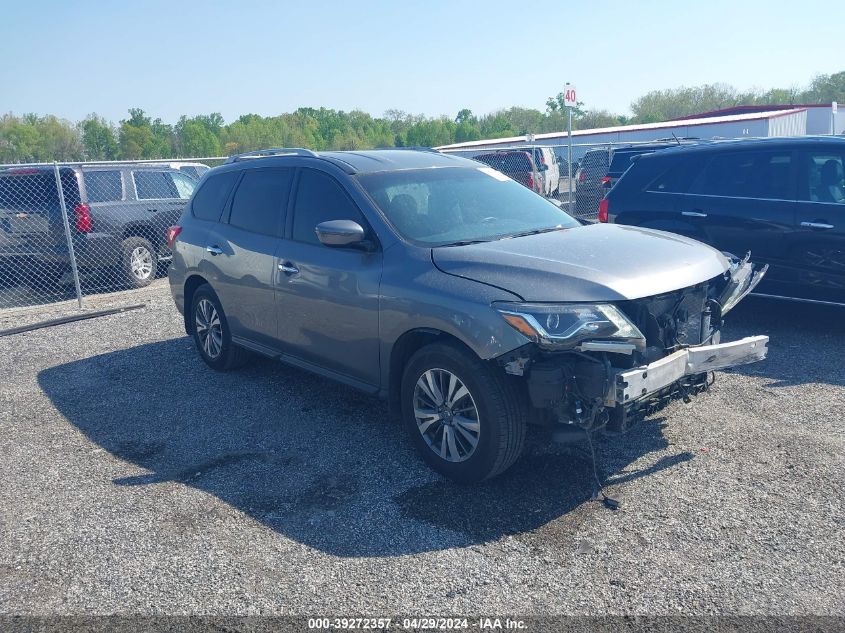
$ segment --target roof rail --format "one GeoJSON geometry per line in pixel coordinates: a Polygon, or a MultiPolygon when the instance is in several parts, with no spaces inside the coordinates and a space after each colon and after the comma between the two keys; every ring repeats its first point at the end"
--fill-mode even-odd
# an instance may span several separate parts
{"type": "Polygon", "coordinates": [[[311,150],[304,148],[269,148],[271,149],[258,150],[235,155],[230,157],[226,160],[226,164],[237,162],[241,160],[277,156],[296,156],[319,157],[316,153],[311,150]]]}

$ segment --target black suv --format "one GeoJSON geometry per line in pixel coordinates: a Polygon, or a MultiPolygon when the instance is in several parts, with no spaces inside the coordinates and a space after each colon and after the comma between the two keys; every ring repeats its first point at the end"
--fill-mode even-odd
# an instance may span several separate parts
{"type": "MultiPolygon", "coordinates": [[[[177,220],[196,186],[196,180],[177,170],[161,166],[130,164],[59,166],[59,173],[74,253],[81,274],[96,282],[119,283],[133,287],[145,287],[155,278],[160,262],[170,257],[165,238],[166,229],[177,220]]],[[[54,166],[22,166],[0,169],[0,270],[4,279],[16,271],[29,272],[29,277],[40,277],[40,281],[59,280],[70,271],[69,249],[54,166]]]]}
{"type": "Polygon", "coordinates": [[[603,201],[600,217],[603,221],[660,229],[695,238],[725,251],[741,255],[752,250],[756,262],[770,264],[769,272],[759,287],[759,294],[795,299],[830,302],[845,305],[845,183],[842,178],[845,161],[845,139],[833,137],[802,137],[720,141],[689,147],[679,147],[639,157],[603,201]]]}
{"type": "Polygon", "coordinates": [[[621,147],[589,150],[585,155],[575,176],[576,183],[575,212],[580,217],[595,217],[599,210],[600,201],[626,171],[636,157],[652,152],[700,141],[696,139],[683,138],[683,139],[662,140],[621,147]]]}

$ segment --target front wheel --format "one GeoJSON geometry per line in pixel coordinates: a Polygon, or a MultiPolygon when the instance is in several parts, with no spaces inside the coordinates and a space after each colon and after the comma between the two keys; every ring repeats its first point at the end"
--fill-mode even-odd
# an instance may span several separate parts
{"type": "Polygon", "coordinates": [[[480,360],[470,352],[453,345],[437,343],[424,347],[412,356],[404,371],[401,388],[403,422],[416,448],[426,463],[439,473],[459,482],[476,482],[496,476],[511,466],[519,456],[523,447],[526,429],[526,407],[524,398],[501,369],[480,360]]]}

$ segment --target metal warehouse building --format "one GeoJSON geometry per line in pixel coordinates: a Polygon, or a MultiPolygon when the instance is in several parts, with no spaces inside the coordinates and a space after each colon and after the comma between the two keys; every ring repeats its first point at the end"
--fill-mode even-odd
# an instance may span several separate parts
{"type": "MultiPolygon", "coordinates": [[[[675,137],[710,139],[725,138],[794,136],[818,134],[842,134],[845,130],[845,111],[832,112],[832,104],[816,105],[794,105],[738,106],[728,109],[704,113],[669,121],[637,125],[620,126],[572,131],[573,159],[579,159],[589,148],[609,144],[645,142],[675,137]]],[[[556,153],[563,158],[566,154],[567,136],[566,131],[550,133],[458,143],[436,148],[464,155],[471,156],[482,150],[523,145],[542,145],[555,146],[556,153]]]]}

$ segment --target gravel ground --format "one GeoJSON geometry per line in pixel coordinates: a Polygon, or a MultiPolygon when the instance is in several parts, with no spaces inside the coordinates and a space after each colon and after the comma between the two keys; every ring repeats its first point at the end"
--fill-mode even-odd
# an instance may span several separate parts
{"type": "MultiPolygon", "coordinates": [[[[163,280],[141,294],[88,300],[90,306],[148,301],[142,310],[0,338],[0,430],[0,612],[35,614],[460,614],[845,614],[843,414],[845,402],[845,312],[749,299],[731,315],[723,340],[762,332],[772,336],[769,361],[720,375],[713,389],[689,403],[676,402],[622,438],[598,440],[599,468],[622,505],[616,512],[590,501],[590,464],[580,451],[550,446],[535,432],[527,453],[508,474],[482,485],[461,487],[440,479],[421,464],[383,404],[345,388],[264,359],[230,375],[213,373],[202,364],[184,333],[163,280]]],[[[25,319],[16,312],[0,320],[7,328],[25,319]]]]}

